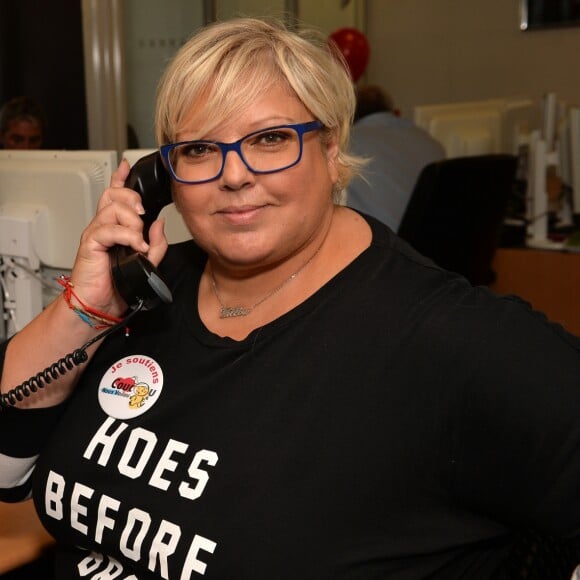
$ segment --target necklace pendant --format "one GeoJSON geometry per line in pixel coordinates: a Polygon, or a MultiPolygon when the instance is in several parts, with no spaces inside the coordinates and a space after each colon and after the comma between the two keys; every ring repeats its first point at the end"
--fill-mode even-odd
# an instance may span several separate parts
{"type": "Polygon", "coordinates": [[[253,309],[240,306],[230,307],[225,306],[221,306],[220,311],[220,318],[224,319],[227,318],[247,316],[253,309]]]}

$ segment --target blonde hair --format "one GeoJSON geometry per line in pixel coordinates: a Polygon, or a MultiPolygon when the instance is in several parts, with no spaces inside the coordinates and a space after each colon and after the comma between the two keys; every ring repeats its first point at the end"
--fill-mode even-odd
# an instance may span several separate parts
{"type": "Polygon", "coordinates": [[[353,84],[343,57],[336,47],[316,30],[290,30],[280,21],[273,19],[239,18],[209,25],[202,29],[183,45],[167,68],[158,87],[155,123],[158,145],[175,141],[178,133],[195,121],[195,130],[200,134],[211,131],[226,119],[234,118],[274,84],[285,83],[297,96],[314,117],[322,122],[325,128],[321,133],[323,140],[336,135],[339,146],[338,165],[339,178],[334,193],[335,201],[364,162],[348,153],[348,144],[355,107],[355,96],[353,84]],[[204,107],[199,110],[193,110],[198,103],[204,107]]]}

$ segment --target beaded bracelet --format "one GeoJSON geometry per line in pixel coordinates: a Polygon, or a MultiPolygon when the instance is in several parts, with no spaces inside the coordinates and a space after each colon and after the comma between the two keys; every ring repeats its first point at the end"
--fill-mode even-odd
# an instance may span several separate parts
{"type": "Polygon", "coordinates": [[[69,276],[61,275],[56,281],[64,288],[63,293],[63,297],[69,308],[75,312],[81,319],[93,329],[98,330],[111,327],[117,324],[124,319],[112,316],[90,307],[84,304],[76,294],[73,289],[73,285],[69,276]],[[77,301],[80,307],[73,304],[72,301],[73,297],[77,301]]]}

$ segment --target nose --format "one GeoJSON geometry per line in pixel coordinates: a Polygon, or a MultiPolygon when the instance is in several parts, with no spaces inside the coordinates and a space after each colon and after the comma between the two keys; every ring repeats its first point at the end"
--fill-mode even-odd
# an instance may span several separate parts
{"type": "Polygon", "coordinates": [[[234,190],[240,189],[249,183],[252,183],[254,179],[254,175],[246,165],[238,151],[234,150],[230,150],[225,153],[223,170],[220,179],[220,183],[223,187],[234,190]]]}

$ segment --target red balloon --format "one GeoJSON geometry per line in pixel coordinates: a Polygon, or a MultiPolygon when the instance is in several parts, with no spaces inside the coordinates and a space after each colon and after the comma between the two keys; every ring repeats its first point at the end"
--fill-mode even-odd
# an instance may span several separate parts
{"type": "Polygon", "coordinates": [[[355,83],[364,73],[368,64],[370,53],[370,48],[369,43],[365,35],[355,28],[345,27],[337,30],[330,34],[329,38],[333,40],[343,55],[348,65],[351,77],[355,83]]]}

